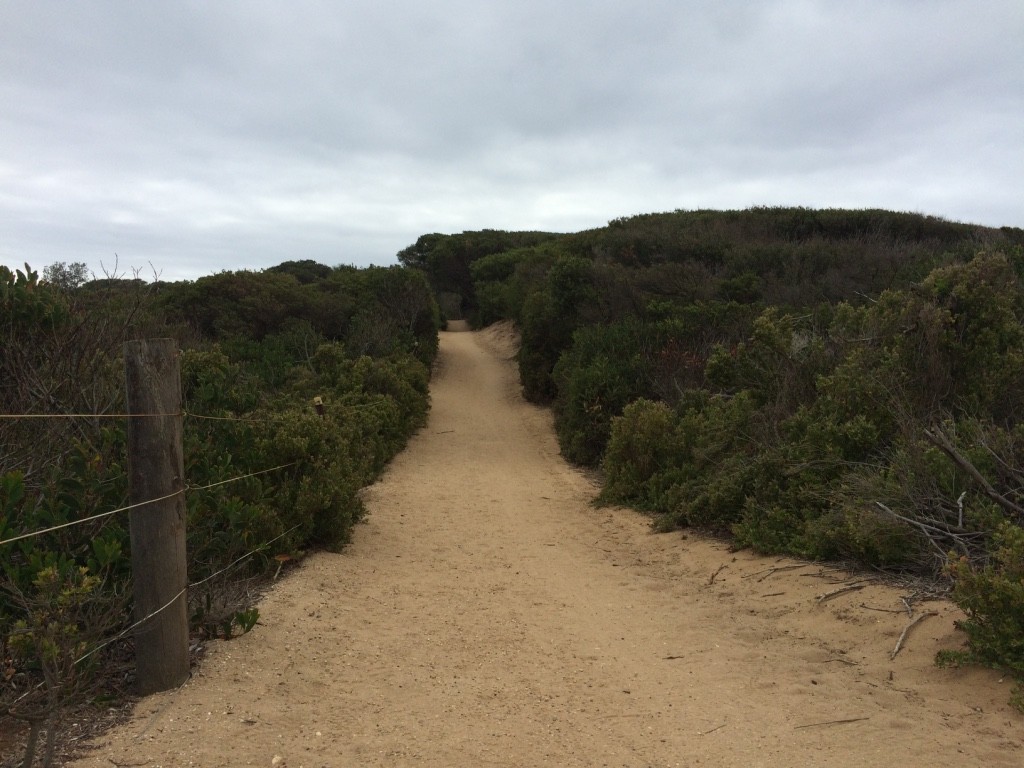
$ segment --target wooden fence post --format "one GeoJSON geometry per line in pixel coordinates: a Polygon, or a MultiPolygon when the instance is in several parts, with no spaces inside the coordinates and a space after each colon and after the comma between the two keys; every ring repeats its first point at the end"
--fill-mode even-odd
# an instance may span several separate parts
{"type": "Polygon", "coordinates": [[[129,342],[125,344],[126,395],[129,418],[128,438],[129,494],[131,504],[167,497],[171,497],[130,510],[130,532],[135,620],[140,621],[157,612],[134,630],[138,692],[147,694],[176,687],[186,680],[189,674],[187,598],[185,591],[187,583],[180,363],[176,343],[171,338],[129,342]]]}

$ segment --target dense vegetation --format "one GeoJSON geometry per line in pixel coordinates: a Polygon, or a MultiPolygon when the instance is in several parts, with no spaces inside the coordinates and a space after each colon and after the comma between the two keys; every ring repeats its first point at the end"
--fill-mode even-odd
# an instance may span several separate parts
{"type": "MultiPolygon", "coordinates": [[[[129,339],[171,336],[181,345],[189,578],[193,584],[232,567],[189,593],[195,630],[223,636],[252,626],[256,613],[229,600],[221,606],[226,580],[271,571],[310,548],[343,546],[363,512],[358,490],[370,482],[426,418],[429,369],[437,350],[438,308],[422,272],[403,268],[332,268],[308,262],[289,262],[262,272],[225,272],[191,282],[150,284],[122,279],[87,281],[82,265],[57,264],[44,272],[0,270],[0,413],[48,418],[0,418],[0,541],[99,514],[128,503],[124,418],[104,418],[125,412],[122,343],[129,339]]],[[[86,655],[126,628],[130,614],[128,518],[122,513],[0,546],[0,606],[0,699],[16,716],[41,722],[91,686],[90,668],[103,654],[86,655]]]]}
{"type": "Polygon", "coordinates": [[[415,249],[436,290],[459,294],[477,326],[512,318],[521,330],[520,373],[526,397],[553,405],[562,453],[571,461],[604,469],[604,502],[629,504],[655,514],[662,527],[693,526],[720,532],[757,551],[857,562],[870,567],[914,571],[952,579],[954,597],[967,613],[968,652],[943,656],[946,662],[980,661],[1024,673],[1024,421],[1024,230],[977,227],[920,215],[892,212],[761,208],[745,211],[701,211],[646,215],[613,221],[603,229],[561,236],[479,233],[421,238],[415,249]],[[469,246],[484,237],[496,246],[487,253],[469,246]],[[472,287],[451,276],[470,272],[472,287]]]}
{"type": "Polygon", "coordinates": [[[482,257],[516,248],[537,245],[557,236],[546,233],[522,232],[508,232],[493,230],[484,230],[479,232],[471,232],[455,238],[439,234],[423,235],[412,245],[399,252],[396,256],[402,265],[419,270],[427,276],[443,311],[449,319],[461,319],[463,315],[472,316],[478,311],[470,265],[482,257]]]}

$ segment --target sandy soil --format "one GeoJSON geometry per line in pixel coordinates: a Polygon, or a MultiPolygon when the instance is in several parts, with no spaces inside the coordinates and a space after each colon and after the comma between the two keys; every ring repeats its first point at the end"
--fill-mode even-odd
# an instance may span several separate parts
{"type": "Polygon", "coordinates": [[[939,670],[931,663],[937,648],[958,646],[955,608],[944,602],[917,603],[914,610],[938,612],[913,628],[895,661],[889,656],[908,621],[899,590],[874,583],[818,603],[815,598],[858,579],[820,566],[730,552],[723,543],[677,534],[653,535],[645,518],[628,510],[594,508],[595,482],[560,460],[548,412],[525,404],[518,394],[508,329],[496,328],[480,333],[443,333],[430,422],[367,495],[370,516],[344,554],[317,554],[277,584],[261,605],[261,624],[247,636],[216,644],[186,686],[142,701],[132,721],[108,734],[79,767],[143,766],[724,766],[1021,766],[1024,720],[1006,705],[1011,683],[986,670],[939,670]]]}

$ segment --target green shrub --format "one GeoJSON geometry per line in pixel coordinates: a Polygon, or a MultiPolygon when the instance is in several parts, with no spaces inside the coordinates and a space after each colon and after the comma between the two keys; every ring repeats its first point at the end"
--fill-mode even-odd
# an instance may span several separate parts
{"type": "Polygon", "coordinates": [[[612,419],[610,436],[602,464],[605,479],[599,500],[610,503],[628,504],[644,511],[667,512],[657,503],[664,490],[658,487],[658,480],[668,469],[677,465],[683,447],[678,444],[678,418],[672,409],[663,403],[640,398],[626,406],[621,416],[612,419]]]}
{"type": "Polygon", "coordinates": [[[519,357],[520,376],[526,398],[536,402],[550,402],[558,392],[553,375],[554,368],[562,353],[571,346],[574,332],[581,324],[581,315],[598,302],[598,295],[594,285],[594,272],[592,263],[584,258],[564,256],[557,259],[548,272],[543,287],[530,293],[523,303],[519,357]]]}
{"type": "MultiPolygon", "coordinates": [[[[941,651],[938,658],[940,664],[976,663],[1007,670],[1020,681],[1024,681],[1024,529],[1007,521],[1000,527],[993,539],[992,557],[987,564],[973,564],[964,556],[951,559],[948,570],[954,585],[952,598],[967,616],[957,625],[967,634],[967,651],[941,651]]],[[[1017,704],[1022,704],[1022,694],[1018,689],[1017,704]]]]}
{"type": "Polygon", "coordinates": [[[614,423],[603,467],[609,480],[601,497],[606,502],[627,503],[664,516],[667,522],[724,531],[739,519],[747,496],[753,490],[761,468],[756,463],[756,447],[749,439],[756,414],[755,402],[748,392],[733,397],[711,396],[695,392],[674,411],[663,404],[640,400],[629,405],[614,423]]]}
{"type": "Polygon", "coordinates": [[[520,379],[526,399],[532,402],[548,403],[556,396],[557,389],[551,373],[561,353],[571,341],[572,327],[561,324],[549,291],[541,290],[530,293],[523,305],[520,346],[517,356],[520,379]]]}
{"type": "Polygon", "coordinates": [[[922,553],[927,547],[920,534],[907,524],[875,507],[866,506],[831,509],[821,516],[806,523],[807,539],[811,550],[810,554],[817,559],[834,559],[856,562],[885,569],[914,568],[920,566],[922,553]]]}
{"type": "Polygon", "coordinates": [[[654,328],[632,319],[608,326],[587,326],[575,335],[572,347],[561,356],[553,372],[557,395],[554,405],[556,429],[563,455],[571,461],[585,465],[596,465],[600,461],[611,430],[612,419],[621,414],[623,408],[637,398],[650,395],[652,359],[643,352],[651,344],[654,328]]]}
{"type": "Polygon", "coordinates": [[[528,294],[538,289],[544,284],[548,270],[560,254],[559,249],[552,244],[545,244],[532,248],[521,248],[498,253],[481,258],[470,265],[478,308],[473,320],[474,326],[482,327],[503,319],[509,319],[522,323],[524,303],[528,294]]]}

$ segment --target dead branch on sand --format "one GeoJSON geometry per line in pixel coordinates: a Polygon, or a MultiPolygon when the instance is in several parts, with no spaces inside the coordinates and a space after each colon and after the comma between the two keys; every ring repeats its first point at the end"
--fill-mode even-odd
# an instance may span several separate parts
{"type": "Polygon", "coordinates": [[[936,611],[929,611],[919,615],[911,620],[906,626],[899,638],[893,651],[891,652],[890,659],[894,659],[901,649],[903,644],[911,629],[926,618],[939,615],[936,611]]]}

